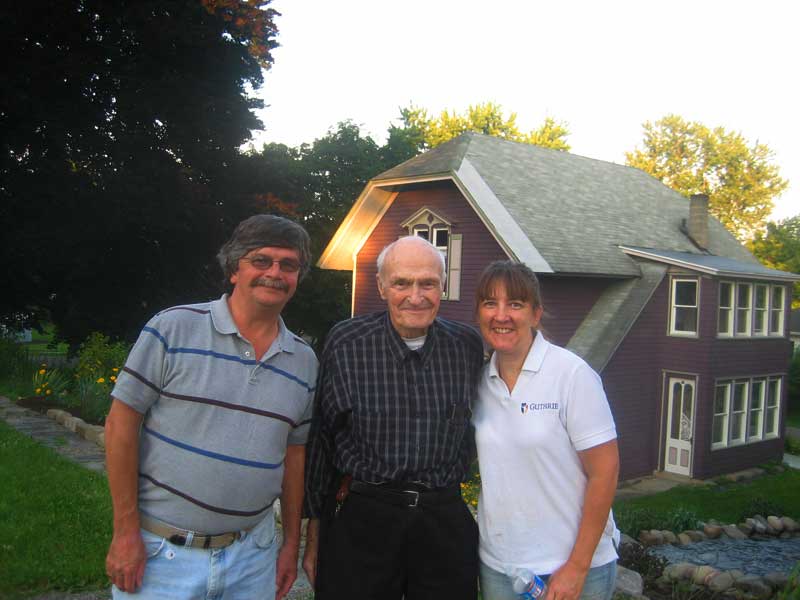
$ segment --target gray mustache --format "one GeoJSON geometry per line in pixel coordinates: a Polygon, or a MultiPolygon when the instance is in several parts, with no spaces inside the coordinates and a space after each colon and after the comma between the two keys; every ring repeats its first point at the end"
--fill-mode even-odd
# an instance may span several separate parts
{"type": "Polygon", "coordinates": [[[252,287],[262,286],[276,289],[281,290],[288,290],[288,285],[286,282],[265,277],[253,280],[251,284],[252,287]]]}

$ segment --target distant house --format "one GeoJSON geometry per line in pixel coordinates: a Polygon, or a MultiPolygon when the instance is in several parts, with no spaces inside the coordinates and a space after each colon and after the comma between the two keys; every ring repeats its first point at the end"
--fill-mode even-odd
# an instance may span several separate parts
{"type": "Polygon", "coordinates": [[[419,235],[431,241],[446,256],[448,275],[440,315],[474,324],[474,290],[480,271],[492,260],[510,258],[528,263],[540,276],[546,309],[543,325],[549,339],[578,353],[601,374],[617,423],[624,479],[665,471],[703,479],[782,457],[787,374],[791,346],[787,331],[791,285],[800,276],[763,267],[717,220],[708,215],[706,196],[687,199],[638,169],[476,134],[466,134],[376,176],[366,186],[320,258],[319,267],[353,271],[353,315],[384,309],[375,286],[375,258],[384,246],[402,235],[419,235]]]}

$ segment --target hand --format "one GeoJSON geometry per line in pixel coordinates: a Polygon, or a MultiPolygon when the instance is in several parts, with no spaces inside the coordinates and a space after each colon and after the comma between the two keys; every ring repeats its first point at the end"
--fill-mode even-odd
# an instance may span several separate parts
{"type": "Polygon", "coordinates": [[[580,597],[588,570],[568,561],[552,574],[548,580],[546,590],[546,594],[544,600],[576,600],[580,597]]]}
{"type": "Polygon", "coordinates": [[[318,547],[319,519],[310,519],[307,526],[306,535],[306,542],[302,565],[313,590],[315,587],[318,547]]]}
{"type": "Polygon", "coordinates": [[[147,556],[143,540],[138,530],[134,530],[129,533],[123,534],[114,534],[106,559],[106,571],[113,585],[124,592],[134,593],[140,588],[142,584],[147,556]]]}
{"type": "Polygon", "coordinates": [[[276,567],[276,600],[280,600],[288,594],[297,577],[298,548],[294,545],[283,545],[280,550],[278,555],[276,567]]]}

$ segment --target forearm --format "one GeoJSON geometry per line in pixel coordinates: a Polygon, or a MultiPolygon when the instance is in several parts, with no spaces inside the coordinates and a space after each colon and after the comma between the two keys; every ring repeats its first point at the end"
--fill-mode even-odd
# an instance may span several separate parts
{"type": "Polygon", "coordinates": [[[124,534],[139,530],[138,497],[139,433],[142,416],[126,405],[115,399],[105,425],[106,463],[113,510],[113,523],[115,533],[124,534]]]}
{"type": "Polygon", "coordinates": [[[577,566],[588,570],[596,548],[605,529],[616,491],[618,476],[618,457],[616,441],[612,441],[582,453],[581,458],[588,476],[577,537],[568,560],[577,566]]]}
{"type": "Polygon", "coordinates": [[[283,531],[283,544],[299,548],[302,508],[304,492],[304,480],[305,446],[299,445],[289,445],[287,450],[281,497],[281,516],[283,531]]]}

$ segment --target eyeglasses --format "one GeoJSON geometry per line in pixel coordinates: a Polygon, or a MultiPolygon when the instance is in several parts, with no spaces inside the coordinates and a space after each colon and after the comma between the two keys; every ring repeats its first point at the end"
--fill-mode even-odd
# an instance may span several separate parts
{"type": "Polygon", "coordinates": [[[265,271],[270,269],[274,263],[278,263],[280,271],[287,273],[294,273],[300,270],[301,266],[300,262],[296,260],[287,258],[276,260],[268,256],[258,254],[251,257],[243,257],[239,260],[247,261],[256,269],[265,271]]]}

